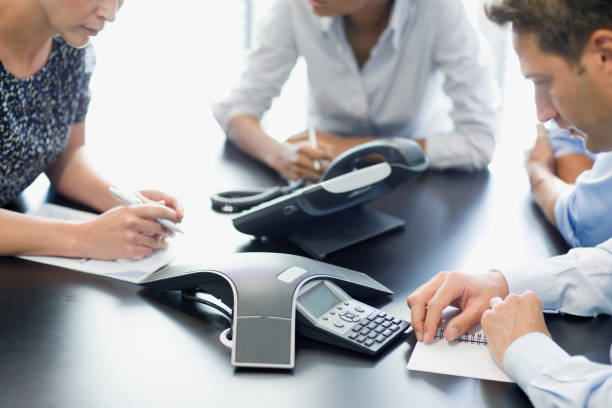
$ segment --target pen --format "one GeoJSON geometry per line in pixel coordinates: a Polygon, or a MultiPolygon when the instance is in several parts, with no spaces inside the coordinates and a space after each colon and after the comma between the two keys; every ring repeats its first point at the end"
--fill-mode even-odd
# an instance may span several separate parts
{"type": "MultiPolygon", "coordinates": [[[[310,145],[313,148],[317,148],[317,138],[316,133],[314,127],[309,127],[308,132],[308,137],[310,145]]],[[[314,167],[316,171],[320,171],[320,164],[318,160],[314,160],[314,167]]]]}
{"type": "MultiPolygon", "coordinates": [[[[109,190],[114,196],[128,204],[133,205],[142,204],[142,201],[133,194],[129,194],[121,191],[109,185],[109,190]]],[[[171,221],[167,219],[161,218],[156,218],[155,220],[162,225],[167,228],[175,232],[184,233],[176,224],[171,221]]]]}

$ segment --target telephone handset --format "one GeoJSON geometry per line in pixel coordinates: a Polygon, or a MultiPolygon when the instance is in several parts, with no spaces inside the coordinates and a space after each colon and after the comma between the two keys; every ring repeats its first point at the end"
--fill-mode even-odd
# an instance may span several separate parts
{"type": "Polygon", "coordinates": [[[410,182],[427,168],[428,163],[422,150],[416,142],[403,138],[390,138],[369,142],[349,150],[340,155],[326,171],[321,181],[312,185],[303,186],[289,193],[257,205],[241,213],[232,220],[234,227],[241,232],[258,237],[262,236],[288,238],[311,255],[319,259],[323,258],[329,253],[404,225],[404,221],[386,214],[362,208],[361,205],[373,199],[389,193],[402,184],[410,182]],[[373,155],[384,160],[362,168],[358,168],[363,161],[373,155]]]}
{"type": "MultiPolygon", "coordinates": [[[[411,140],[403,138],[385,138],[360,145],[348,150],[332,161],[322,176],[319,183],[326,181],[344,174],[358,170],[359,165],[369,156],[375,155],[391,165],[396,174],[391,174],[391,184],[406,182],[406,174],[399,169],[407,170],[415,175],[427,169],[427,161],[419,145],[411,140]]],[[[293,181],[286,185],[267,188],[244,190],[231,190],[211,195],[211,202],[213,210],[224,213],[237,213],[241,212],[279,197],[293,193],[302,188],[307,187],[309,179],[303,178],[297,181],[293,181]]]]}
{"type": "Polygon", "coordinates": [[[420,173],[427,168],[427,161],[423,152],[419,145],[412,140],[404,138],[386,138],[362,144],[346,151],[337,157],[328,167],[322,176],[321,181],[325,181],[350,172],[357,170],[363,162],[363,160],[373,155],[378,156],[385,162],[394,167],[412,172],[420,173]]]}

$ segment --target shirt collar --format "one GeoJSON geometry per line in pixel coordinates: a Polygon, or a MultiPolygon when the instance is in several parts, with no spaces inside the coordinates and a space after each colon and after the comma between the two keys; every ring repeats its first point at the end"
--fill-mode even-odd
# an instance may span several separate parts
{"type": "Polygon", "coordinates": [[[395,50],[399,50],[402,40],[402,35],[408,20],[414,15],[414,0],[395,0],[391,14],[388,28],[392,30],[392,44],[395,50]]]}
{"type": "MultiPolygon", "coordinates": [[[[409,17],[413,15],[414,4],[414,0],[395,0],[392,9],[388,27],[392,32],[392,44],[395,50],[399,49],[402,40],[401,36],[405,25],[409,17]]],[[[332,28],[334,22],[339,21],[343,16],[329,17],[325,16],[323,17],[318,17],[322,33],[328,34],[332,28]]]]}

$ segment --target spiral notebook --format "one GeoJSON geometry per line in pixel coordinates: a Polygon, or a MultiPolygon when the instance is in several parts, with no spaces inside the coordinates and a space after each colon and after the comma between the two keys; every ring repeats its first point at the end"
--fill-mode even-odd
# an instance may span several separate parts
{"type": "Polygon", "coordinates": [[[422,342],[417,343],[406,368],[410,370],[428,372],[506,382],[513,382],[504,370],[498,366],[489,351],[486,337],[479,323],[475,325],[453,342],[449,343],[446,339],[445,333],[446,323],[460,311],[458,309],[449,307],[443,312],[442,323],[436,332],[434,340],[429,345],[422,342]]]}

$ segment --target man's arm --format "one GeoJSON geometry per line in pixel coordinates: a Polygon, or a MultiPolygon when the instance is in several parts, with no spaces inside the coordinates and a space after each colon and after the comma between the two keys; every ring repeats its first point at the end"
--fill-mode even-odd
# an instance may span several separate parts
{"type": "Polygon", "coordinates": [[[535,407],[607,407],[612,401],[612,366],[594,363],[581,356],[572,357],[553,342],[544,323],[541,300],[532,292],[527,292],[522,295],[509,295],[505,301],[492,302],[491,309],[483,314],[482,323],[488,342],[490,350],[497,362],[505,368],[508,373],[526,393],[535,407]]]}
{"type": "Polygon", "coordinates": [[[482,314],[488,307],[490,299],[497,296],[503,299],[509,293],[521,293],[532,289],[541,299],[546,310],[556,312],[560,311],[581,316],[591,316],[596,313],[612,314],[612,238],[596,247],[572,249],[568,254],[551,258],[523,266],[503,268],[496,272],[478,275],[471,275],[454,272],[441,272],[413,292],[408,298],[408,304],[412,312],[412,322],[415,332],[422,332],[424,341],[430,341],[440,320],[442,310],[449,305],[458,307],[463,311],[449,322],[447,328],[457,328],[457,335],[461,334],[473,324],[480,320],[482,314]]]}
{"type": "Polygon", "coordinates": [[[540,123],[537,127],[537,136],[535,145],[528,153],[525,161],[525,165],[528,175],[531,187],[532,196],[549,222],[557,228],[557,224],[555,214],[555,205],[560,196],[567,191],[573,189],[572,185],[566,183],[555,174],[556,161],[554,156],[552,147],[545,129],[540,123]]]}
{"type": "Polygon", "coordinates": [[[593,166],[594,160],[589,156],[579,153],[570,153],[556,157],[555,169],[554,170],[556,175],[563,181],[568,184],[573,184],[576,182],[576,178],[585,171],[591,169],[593,166]]]}
{"type": "Polygon", "coordinates": [[[555,158],[554,169],[554,173],[567,184],[575,184],[577,177],[585,171],[593,167],[595,156],[586,150],[583,140],[577,136],[573,136],[569,129],[559,127],[555,120],[546,131],[555,158]]]}

